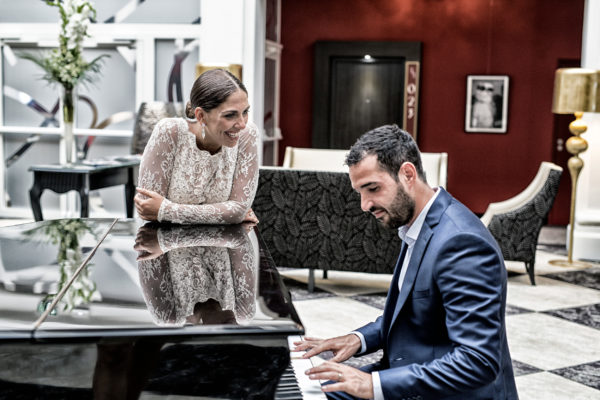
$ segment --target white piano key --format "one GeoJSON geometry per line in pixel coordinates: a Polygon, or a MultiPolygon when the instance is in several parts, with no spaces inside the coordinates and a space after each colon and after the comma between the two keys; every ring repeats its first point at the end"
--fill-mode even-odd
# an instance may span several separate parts
{"type": "MultiPolygon", "coordinates": [[[[312,367],[313,367],[313,362],[309,359],[300,358],[304,352],[291,352],[291,362],[297,381],[302,393],[303,399],[308,400],[326,400],[326,396],[321,389],[320,381],[310,379],[304,372],[312,367]]],[[[292,343],[303,339],[299,336],[289,336],[288,341],[290,350],[296,346],[292,343]]]]}

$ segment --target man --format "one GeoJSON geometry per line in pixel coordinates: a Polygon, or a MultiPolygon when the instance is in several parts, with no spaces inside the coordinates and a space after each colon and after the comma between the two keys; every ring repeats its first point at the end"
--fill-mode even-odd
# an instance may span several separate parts
{"type": "Polygon", "coordinates": [[[494,239],[475,215],[442,188],[431,189],[426,182],[418,148],[410,135],[395,125],[386,125],[362,135],[351,149],[346,159],[353,188],[361,195],[361,209],[370,212],[387,227],[397,229],[403,242],[382,317],[347,335],[326,340],[308,338],[296,344],[296,350],[308,350],[303,357],[308,358],[327,350],[334,351],[333,359],[306,371],[311,379],[330,380],[322,386],[328,397],[336,399],[368,398],[387,399],[517,399],[517,395],[505,328],[506,272],[501,253],[494,239]],[[370,353],[383,348],[383,358],[377,363],[358,369],[339,363],[356,354],[370,353]]]}

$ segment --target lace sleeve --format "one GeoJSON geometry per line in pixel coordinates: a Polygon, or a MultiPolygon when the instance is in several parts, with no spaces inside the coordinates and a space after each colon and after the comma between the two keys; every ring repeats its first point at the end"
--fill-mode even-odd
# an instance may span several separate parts
{"type": "Polygon", "coordinates": [[[247,240],[247,236],[242,226],[238,225],[199,226],[177,225],[176,226],[162,227],[158,229],[157,234],[159,244],[162,251],[166,252],[176,248],[206,246],[232,248],[237,248],[242,246],[247,240]]]}
{"type": "Polygon", "coordinates": [[[175,152],[178,136],[178,131],[177,124],[174,119],[163,119],[157,123],[149,140],[145,148],[139,170],[138,186],[158,193],[164,197],[167,195],[175,158],[175,152]]]}
{"type": "Polygon", "coordinates": [[[165,198],[160,208],[159,215],[159,220],[183,224],[203,223],[208,224],[237,224],[243,222],[246,213],[253,201],[256,192],[258,180],[258,158],[257,154],[258,142],[258,129],[254,124],[248,123],[246,131],[240,134],[236,163],[233,175],[232,189],[228,200],[220,203],[194,205],[196,204],[180,204],[172,202],[165,198]]]}

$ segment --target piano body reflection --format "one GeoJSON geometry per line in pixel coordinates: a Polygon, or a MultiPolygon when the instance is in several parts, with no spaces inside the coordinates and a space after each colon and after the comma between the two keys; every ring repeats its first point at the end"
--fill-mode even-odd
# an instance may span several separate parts
{"type": "Polygon", "coordinates": [[[66,219],[0,227],[0,398],[55,399],[83,398],[116,399],[154,398],[158,397],[238,399],[303,398],[297,395],[288,396],[279,379],[291,363],[287,336],[303,334],[303,328],[286,289],[256,228],[240,226],[169,226],[146,224],[136,220],[66,219]]]}

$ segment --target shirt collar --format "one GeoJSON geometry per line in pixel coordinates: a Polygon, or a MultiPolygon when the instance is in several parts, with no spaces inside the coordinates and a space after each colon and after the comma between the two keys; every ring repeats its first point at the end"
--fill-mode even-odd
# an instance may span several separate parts
{"type": "Polygon", "coordinates": [[[439,188],[435,188],[435,193],[434,194],[411,225],[404,225],[398,228],[398,235],[402,241],[403,241],[410,247],[412,247],[416,241],[419,235],[428,212],[440,192],[439,188]]]}

